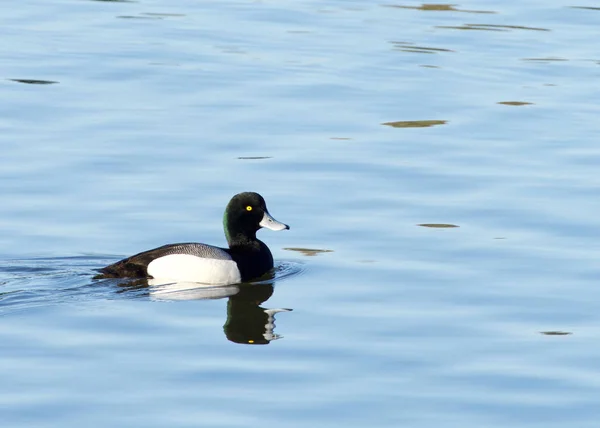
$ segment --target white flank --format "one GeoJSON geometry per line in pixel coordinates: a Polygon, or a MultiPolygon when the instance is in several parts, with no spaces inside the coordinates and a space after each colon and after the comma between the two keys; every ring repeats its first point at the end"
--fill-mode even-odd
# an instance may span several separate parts
{"type": "Polygon", "coordinates": [[[147,271],[149,275],[158,280],[168,280],[178,282],[193,282],[212,285],[224,285],[235,284],[241,282],[241,278],[239,270],[236,263],[231,260],[223,260],[197,257],[192,255],[184,254],[172,254],[153,260],[148,266],[147,271]]]}

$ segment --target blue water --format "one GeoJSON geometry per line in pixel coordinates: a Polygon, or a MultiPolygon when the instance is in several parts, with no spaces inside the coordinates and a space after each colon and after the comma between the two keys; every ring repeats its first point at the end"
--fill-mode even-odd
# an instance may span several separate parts
{"type": "Polygon", "coordinates": [[[33,0],[0,4],[0,149],[0,418],[2,427],[243,427],[256,425],[338,427],[597,427],[600,384],[600,287],[600,225],[598,121],[600,12],[594,2],[496,1],[427,6],[416,3],[349,1],[250,2],[33,0]],[[261,192],[275,218],[291,225],[291,231],[258,233],[273,251],[277,267],[273,281],[225,288],[171,289],[93,279],[94,270],[126,256],[167,243],[196,241],[225,246],[220,217],[232,194],[247,190],[261,192]]]}

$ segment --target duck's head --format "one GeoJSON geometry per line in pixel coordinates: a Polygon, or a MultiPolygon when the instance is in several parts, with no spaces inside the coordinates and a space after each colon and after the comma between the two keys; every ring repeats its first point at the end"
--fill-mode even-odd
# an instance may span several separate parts
{"type": "Polygon", "coordinates": [[[241,238],[255,238],[257,231],[262,227],[277,231],[289,229],[289,226],[274,219],[268,212],[264,198],[260,194],[253,192],[244,192],[236,195],[231,199],[226,208],[223,220],[225,232],[229,244],[241,238]]]}

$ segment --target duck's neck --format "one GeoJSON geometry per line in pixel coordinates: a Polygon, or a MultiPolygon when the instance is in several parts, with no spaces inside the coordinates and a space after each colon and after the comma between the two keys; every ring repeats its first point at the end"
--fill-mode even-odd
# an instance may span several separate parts
{"type": "Polygon", "coordinates": [[[227,213],[226,212],[223,218],[223,224],[226,238],[230,248],[237,247],[255,247],[259,245],[259,242],[256,237],[256,230],[248,229],[238,225],[235,225],[229,221],[227,213]]]}

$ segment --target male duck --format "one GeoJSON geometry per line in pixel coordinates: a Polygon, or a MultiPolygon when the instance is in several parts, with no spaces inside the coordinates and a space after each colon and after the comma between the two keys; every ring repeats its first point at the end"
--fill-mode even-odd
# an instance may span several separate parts
{"type": "Polygon", "coordinates": [[[256,192],[244,192],[234,196],[226,207],[223,219],[225,234],[229,245],[228,249],[197,243],[170,244],[134,255],[99,270],[100,274],[96,278],[144,277],[177,282],[195,282],[213,285],[223,285],[243,282],[261,276],[273,268],[273,257],[268,247],[256,237],[256,232],[262,227],[277,231],[289,229],[288,225],[276,221],[268,212],[264,198],[256,192]]]}

